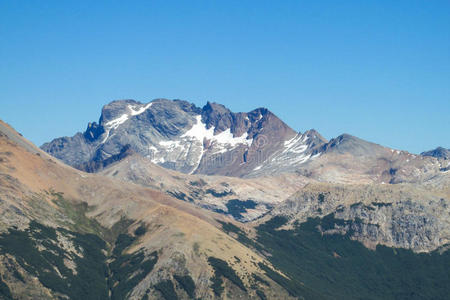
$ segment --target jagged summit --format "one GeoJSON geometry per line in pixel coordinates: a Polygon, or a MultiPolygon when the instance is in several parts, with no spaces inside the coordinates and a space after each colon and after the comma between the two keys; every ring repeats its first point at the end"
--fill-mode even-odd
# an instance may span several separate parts
{"type": "Polygon", "coordinates": [[[104,106],[98,122],[89,123],[85,132],[76,134],[72,137],[62,137],[45,144],[40,148],[70,165],[86,171],[94,172],[124,157],[123,149],[127,144],[129,149],[154,163],[166,168],[190,174],[221,175],[240,177],[257,177],[288,173],[298,173],[321,181],[340,182],[358,181],[363,182],[393,183],[422,181],[442,175],[450,166],[434,157],[448,157],[446,149],[437,149],[418,156],[410,153],[381,146],[348,134],[343,134],[328,141],[313,129],[303,133],[295,131],[280,119],[267,108],[257,108],[249,112],[233,112],[224,105],[209,101],[201,108],[187,101],[180,100],[156,99],[146,103],[133,100],[116,100],[104,106]]]}
{"type": "Polygon", "coordinates": [[[121,149],[127,144],[135,151],[159,165],[186,173],[198,173],[243,176],[249,173],[259,164],[284,147],[285,142],[295,137],[297,133],[266,108],[258,108],[247,113],[243,112],[235,113],[219,103],[209,102],[202,108],[183,100],[156,99],[145,104],[134,100],[116,100],[104,106],[98,123],[89,123],[85,133],[78,133],[74,136],[59,138],[43,145],[42,149],[75,167],[82,168],[93,161],[102,161],[120,153],[121,149]]]}

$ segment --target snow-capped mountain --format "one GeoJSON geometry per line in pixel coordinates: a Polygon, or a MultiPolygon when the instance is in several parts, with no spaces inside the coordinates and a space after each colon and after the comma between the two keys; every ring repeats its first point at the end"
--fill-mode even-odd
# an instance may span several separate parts
{"type": "Polygon", "coordinates": [[[209,102],[202,108],[186,101],[178,100],[156,99],[146,104],[132,100],[124,100],[114,101],[104,106],[98,123],[89,123],[85,133],[78,133],[74,136],[58,138],[43,145],[42,149],[72,166],[90,172],[95,172],[110,164],[122,159],[130,153],[136,153],[163,167],[189,174],[222,175],[240,177],[256,177],[289,173],[295,173],[321,181],[338,183],[355,182],[367,183],[372,182],[385,183],[422,182],[436,178],[449,169],[449,162],[445,158],[413,154],[372,143],[348,134],[343,134],[328,141],[315,130],[310,130],[303,133],[296,132],[266,108],[258,108],[247,113],[242,112],[234,113],[223,105],[209,102]]]}
{"type": "Polygon", "coordinates": [[[280,167],[303,163],[312,158],[313,149],[326,142],[316,131],[297,133],[267,109],[259,108],[247,113],[234,113],[222,105],[208,102],[202,109],[186,101],[176,100],[157,99],[147,103],[142,103],[132,100],[114,101],[103,107],[99,123],[89,123],[87,130],[72,137],[58,138],[41,146],[45,151],[75,167],[83,169],[88,163],[102,161],[120,153],[127,144],[131,149],[161,166],[187,173],[214,174],[237,176],[244,176],[274,163],[280,167]]]}

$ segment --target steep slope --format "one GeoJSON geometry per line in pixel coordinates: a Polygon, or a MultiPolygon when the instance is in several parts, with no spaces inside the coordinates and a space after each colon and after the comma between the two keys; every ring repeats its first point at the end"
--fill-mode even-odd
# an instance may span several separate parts
{"type": "Polygon", "coordinates": [[[411,249],[415,251],[431,251],[450,243],[450,195],[448,187],[432,188],[425,186],[414,186],[410,184],[386,185],[340,185],[320,183],[314,183],[306,186],[274,209],[270,214],[274,216],[280,216],[289,217],[289,224],[306,222],[308,218],[323,218],[331,214],[342,223],[330,230],[324,232],[347,234],[352,238],[361,241],[368,247],[373,248],[380,244],[391,247],[411,249]]]}
{"type": "Polygon", "coordinates": [[[0,274],[2,289],[2,297],[53,299],[65,298],[76,299],[162,299],[186,299],[196,297],[212,299],[228,293],[231,297],[250,298],[262,293],[271,298],[277,295],[288,298],[287,294],[281,287],[266,276],[260,265],[269,265],[265,259],[223,232],[218,228],[220,216],[198,208],[154,190],[92,174],[85,173],[59,163],[22,138],[2,122],[0,128],[0,274]],[[254,275],[264,279],[270,286],[254,283],[254,275]]]}
{"type": "Polygon", "coordinates": [[[296,155],[301,148],[306,157],[312,151],[305,149],[311,146],[320,146],[323,142],[323,138],[316,139],[314,143],[304,143],[303,139],[296,138],[296,133],[266,108],[259,108],[247,113],[234,113],[222,105],[208,102],[202,109],[186,101],[176,100],[157,99],[146,104],[131,100],[114,101],[103,107],[99,123],[90,123],[85,133],[78,133],[74,136],[59,138],[43,145],[42,149],[72,166],[85,170],[112,156],[120,153],[124,146],[129,145],[133,151],[164,167],[187,173],[195,173],[213,175],[242,176],[249,173],[276,153],[284,151],[288,146],[290,155],[296,155]]]}

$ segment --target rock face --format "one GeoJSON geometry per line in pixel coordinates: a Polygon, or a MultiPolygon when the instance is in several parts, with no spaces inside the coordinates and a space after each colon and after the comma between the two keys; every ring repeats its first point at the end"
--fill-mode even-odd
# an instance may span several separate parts
{"type": "Polygon", "coordinates": [[[336,219],[343,220],[330,228],[323,230],[324,234],[338,233],[343,234],[349,233],[351,237],[362,242],[369,247],[374,247],[379,244],[391,247],[411,249],[418,252],[434,250],[450,242],[450,202],[445,191],[431,191],[427,189],[406,184],[394,185],[333,185],[321,183],[308,185],[274,209],[270,214],[287,216],[291,219],[291,223],[297,220],[301,223],[312,217],[326,217],[332,213],[336,219]]]}
{"type": "Polygon", "coordinates": [[[222,105],[208,102],[202,109],[186,101],[158,99],[146,104],[131,100],[114,101],[104,107],[98,124],[90,123],[84,133],[78,133],[74,136],[59,138],[43,145],[42,149],[76,168],[92,171],[93,169],[86,168],[119,153],[125,145],[130,145],[131,149],[161,166],[187,173],[193,173],[238,176],[248,175],[273,156],[276,161],[282,162],[293,157],[299,162],[304,162],[311,156],[312,148],[322,145],[325,140],[317,133],[313,131],[302,134],[298,134],[267,109],[259,108],[247,113],[234,113],[222,105]],[[314,140],[306,140],[311,136],[316,136],[314,140]],[[301,158],[297,157],[301,153],[301,158]]]}
{"type": "Polygon", "coordinates": [[[446,160],[450,159],[450,149],[446,149],[442,147],[441,147],[436,148],[436,149],[424,152],[421,153],[422,156],[430,156],[438,158],[446,159],[446,160]]]}
{"type": "Polygon", "coordinates": [[[177,100],[157,99],[146,104],[132,100],[114,101],[103,107],[99,123],[89,123],[85,132],[69,137],[58,138],[49,143],[44,144],[41,148],[50,154],[79,169],[91,172],[96,172],[112,162],[125,157],[120,153],[127,144],[130,150],[163,167],[189,174],[221,175],[252,178],[290,173],[296,173],[320,181],[338,183],[400,183],[404,182],[417,183],[433,180],[449,170],[448,151],[440,148],[422,155],[416,155],[403,151],[391,149],[347,134],[341,135],[328,141],[315,130],[297,133],[266,108],[259,108],[247,113],[234,113],[223,105],[208,102],[202,109],[187,101],[177,100]]]}

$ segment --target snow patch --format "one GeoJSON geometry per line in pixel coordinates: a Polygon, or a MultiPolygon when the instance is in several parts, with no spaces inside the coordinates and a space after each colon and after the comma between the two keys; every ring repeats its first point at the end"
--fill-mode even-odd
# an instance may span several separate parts
{"type": "MultiPolygon", "coordinates": [[[[188,153],[195,151],[194,162],[195,160],[191,173],[194,173],[198,169],[205,152],[204,145],[204,141],[207,140],[211,142],[212,154],[223,153],[240,145],[245,145],[250,147],[254,139],[249,139],[247,133],[245,133],[239,137],[234,137],[230,129],[228,129],[214,136],[214,126],[208,129],[205,123],[202,122],[200,114],[195,117],[195,122],[192,127],[183,134],[182,134],[178,140],[159,141],[160,148],[159,148],[160,154],[162,149],[167,152],[171,153],[174,152],[178,155],[182,155],[186,158],[188,157],[188,153]]],[[[165,154],[166,160],[164,161],[168,161],[165,154]]]]}
{"type": "Polygon", "coordinates": [[[105,124],[109,129],[116,129],[122,124],[127,121],[129,116],[126,114],[122,114],[121,116],[115,119],[110,121],[105,124]]]}
{"type": "Polygon", "coordinates": [[[175,150],[177,148],[181,147],[180,142],[181,141],[160,141],[159,144],[164,147],[165,147],[167,151],[171,152],[175,150]]]}
{"type": "Polygon", "coordinates": [[[190,137],[198,140],[199,141],[203,142],[204,138],[210,139],[213,137],[214,133],[214,127],[212,127],[208,129],[206,128],[206,124],[201,121],[201,115],[197,115],[199,116],[196,116],[196,122],[191,128],[180,137],[190,137]]]}
{"type": "Polygon", "coordinates": [[[320,151],[319,153],[315,154],[316,155],[311,156],[311,159],[313,159],[321,155],[320,151]]]}
{"type": "Polygon", "coordinates": [[[129,116],[126,114],[122,114],[121,116],[115,119],[110,121],[105,124],[106,130],[105,134],[104,132],[105,137],[101,143],[105,143],[107,139],[108,139],[110,135],[110,131],[113,129],[117,129],[120,125],[127,121],[129,116]]]}
{"type": "Polygon", "coordinates": [[[165,162],[165,158],[163,157],[159,157],[161,158],[156,158],[151,160],[152,162],[156,164],[163,163],[165,162]]]}
{"type": "Polygon", "coordinates": [[[149,150],[153,152],[155,154],[159,152],[159,151],[155,146],[151,145],[149,148],[149,150]]]}
{"type": "Polygon", "coordinates": [[[154,104],[152,103],[148,103],[148,104],[144,106],[137,109],[135,109],[139,106],[135,106],[129,105],[128,107],[131,112],[131,114],[132,116],[139,115],[146,111],[148,109],[154,104]]]}
{"type": "Polygon", "coordinates": [[[203,140],[206,139],[216,143],[220,146],[223,145],[228,145],[234,147],[240,144],[244,144],[250,147],[254,139],[248,139],[248,134],[246,133],[239,137],[234,137],[229,128],[226,130],[214,136],[214,127],[207,129],[206,124],[201,121],[201,115],[196,116],[196,117],[196,124],[193,125],[191,129],[190,129],[181,136],[183,138],[189,137],[189,138],[197,140],[203,143],[203,140]]]}
{"type": "Polygon", "coordinates": [[[289,152],[298,154],[302,153],[306,151],[308,147],[305,143],[307,141],[308,137],[305,135],[298,134],[293,138],[284,142],[285,149],[284,149],[282,153],[286,153],[289,152]]]}
{"type": "Polygon", "coordinates": [[[245,144],[250,147],[253,141],[252,139],[248,139],[248,134],[247,132],[242,135],[243,136],[237,137],[233,137],[233,134],[232,134],[230,129],[229,128],[219,134],[218,134],[212,138],[215,141],[220,144],[225,144],[233,146],[233,147],[239,144],[245,144]]]}
{"type": "Polygon", "coordinates": [[[108,139],[110,135],[110,131],[113,129],[117,129],[120,125],[124,123],[128,120],[130,116],[135,116],[141,114],[151,107],[153,103],[149,103],[143,107],[128,105],[128,109],[130,110],[131,115],[127,114],[123,114],[119,117],[106,123],[105,125],[106,129],[105,133],[105,137],[101,143],[105,143],[107,139],[108,139]]]}

